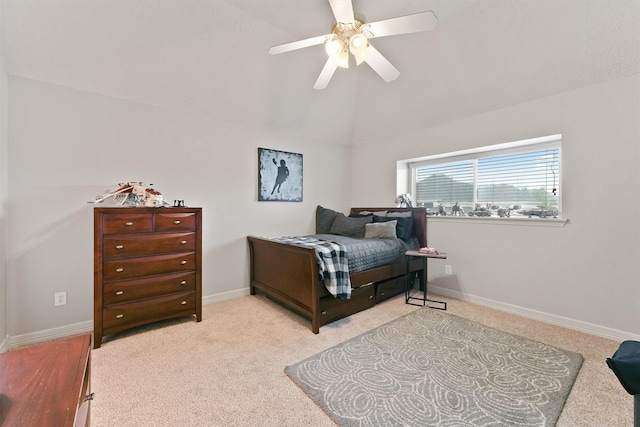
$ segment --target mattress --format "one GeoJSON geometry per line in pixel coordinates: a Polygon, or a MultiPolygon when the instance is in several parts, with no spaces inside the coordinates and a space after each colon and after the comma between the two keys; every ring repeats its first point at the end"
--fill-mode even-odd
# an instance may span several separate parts
{"type": "Polygon", "coordinates": [[[403,260],[405,252],[410,249],[418,249],[417,238],[407,243],[400,239],[374,239],[356,238],[344,236],[328,234],[318,234],[309,237],[335,242],[345,246],[348,260],[349,273],[355,273],[371,269],[403,260]]]}

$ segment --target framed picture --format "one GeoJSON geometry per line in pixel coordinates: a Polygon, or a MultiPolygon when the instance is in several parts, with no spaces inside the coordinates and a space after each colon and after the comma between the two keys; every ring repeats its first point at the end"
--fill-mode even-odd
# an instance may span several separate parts
{"type": "Polygon", "coordinates": [[[301,202],[303,199],[303,158],[302,154],[293,153],[263,148],[258,148],[258,201],[274,201],[301,202]]]}

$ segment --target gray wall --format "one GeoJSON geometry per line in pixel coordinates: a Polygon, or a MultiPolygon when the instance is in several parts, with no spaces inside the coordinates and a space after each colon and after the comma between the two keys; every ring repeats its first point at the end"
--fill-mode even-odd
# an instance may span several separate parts
{"type": "Polygon", "coordinates": [[[6,257],[7,233],[7,220],[8,176],[7,172],[8,164],[8,145],[7,141],[8,133],[7,112],[8,98],[7,75],[5,69],[3,56],[0,51],[0,353],[6,346],[6,338],[7,334],[6,323],[6,266],[5,261],[6,257]]]}
{"type": "Polygon", "coordinates": [[[123,181],[141,181],[161,191],[167,200],[184,199],[187,205],[203,207],[203,294],[206,303],[248,293],[248,266],[247,235],[271,236],[311,233],[314,229],[315,206],[319,203],[339,209],[348,209],[350,202],[350,147],[342,145],[322,145],[309,136],[278,133],[245,127],[178,111],[131,102],[26,79],[9,76],[9,185],[8,207],[9,223],[7,265],[7,333],[11,336],[9,346],[46,339],[69,331],[90,329],[93,316],[93,205],[86,202],[123,181]],[[257,202],[257,147],[262,147],[304,154],[304,202],[257,202]],[[54,292],[67,291],[67,306],[54,307],[54,292]]]}
{"type": "Polygon", "coordinates": [[[9,346],[42,340],[75,330],[90,330],[92,318],[93,275],[92,254],[92,206],[85,202],[121,181],[134,180],[153,184],[170,200],[177,198],[204,209],[204,247],[203,292],[205,303],[246,294],[248,283],[247,234],[269,236],[311,233],[317,204],[344,211],[351,205],[392,205],[398,190],[397,160],[558,133],[564,134],[563,184],[564,214],[571,221],[564,227],[521,227],[429,220],[429,244],[448,250],[454,276],[444,276],[444,263],[431,263],[432,286],[445,293],[612,338],[640,338],[640,289],[637,285],[640,179],[635,172],[640,158],[637,114],[640,109],[640,76],[636,75],[427,129],[356,147],[321,144],[308,135],[293,135],[246,127],[182,112],[137,103],[9,76],[8,135],[0,147],[8,152],[8,191],[0,190],[6,218],[6,331],[9,346]],[[257,202],[257,151],[259,146],[304,154],[304,201],[300,203],[257,202]],[[67,290],[68,305],[53,307],[53,293],[67,290]]]}
{"type": "Polygon", "coordinates": [[[563,214],[570,221],[563,227],[548,227],[434,218],[428,220],[428,244],[449,252],[447,262],[430,261],[431,289],[453,296],[615,339],[640,339],[640,246],[638,242],[640,235],[640,176],[637,172],[640,161],[640,75],[636,75],[521,104],[405,135],[399,135],[392,141],[379,141],[356,147],[353,152],[353,203],[381,205],[391,203],[397,194],[396,175],[401,182],[403,176],[397,172],[397,162],[406,159],[555,134],[563,134],[562,170],[563,214]],[[453,276],[444,275],[445,264],[452,265],[453,276]]]}

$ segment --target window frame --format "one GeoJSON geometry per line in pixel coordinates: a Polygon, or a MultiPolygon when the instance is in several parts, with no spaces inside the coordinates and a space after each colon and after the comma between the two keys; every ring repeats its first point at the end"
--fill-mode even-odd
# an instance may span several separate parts
{"type": "MultiPolygon", "coordinates": [[[[563,156],[562,151],[562,134],[556,134],[547,136],[500,144],[485,146],[467,150],[445,153],[404,161],[407,169],[407,185],[413,200],[417,200],[416,195],[416,169],[424,166],[428,166],[466,161],[475,161],[483,158],[504,156],[548,149],[558,149],[558,176],[556,186],[558,193],[558,213],[557,217],[549,216],[510,216],[501,217],[494,214],[490,217],[441,215],[429,214],[429,220],[433,218],[455,220],[472,220],[476,222],[485,222],[494,223],[498,222],[515,223],[545,222],[549,225],[556,223],[563,225],[569,221],[563,216],[562,203],[563,192],[562,181],[563,174],[562,169],[563,156]]],[[[477,203],[477,187],[478,183],[476,166],[474,167],[473,188],[473,203],[477,203]]]]}

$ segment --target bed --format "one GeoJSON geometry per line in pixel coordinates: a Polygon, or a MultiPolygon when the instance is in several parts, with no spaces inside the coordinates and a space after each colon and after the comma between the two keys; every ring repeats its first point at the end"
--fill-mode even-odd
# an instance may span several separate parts
{"type": "MultiPolygon", "coordinates": [[[[310,320],[312,333],[318,334],[321,326],[325,325],[371,307],[378,303],[405,291],[407,280],[407,266],[403,248],[400,255],[390,262],[360,271],[349,271],[349,277],[351,290],[349,299],[342,299],[334,297],[325,286],[318,261],[316,249],[263,237],[247,236],[250,252],[250,294],[263,293],[273,300],[310,320]]],[[[363,218],[369,216],[377,222],[393,221],[393,225],[410,224],[410,236],[406,235],[407,229],[397,231],[403,234],[403,241],[409,246],[405,249],[426,246],[426,208],[364,208],[351,208],[348,218],[363,218]]],[[[318,206],[316,213],[316,235],[310,237],[325,237],[328,231],[334,232],[339,218],[343,223],[345,216],[337,212],[335,219],[331,221],[331,210],[318,206]]],[[[422,274],[422,260],[413,260],[409,266],[410,275],[422,274]]]]}

